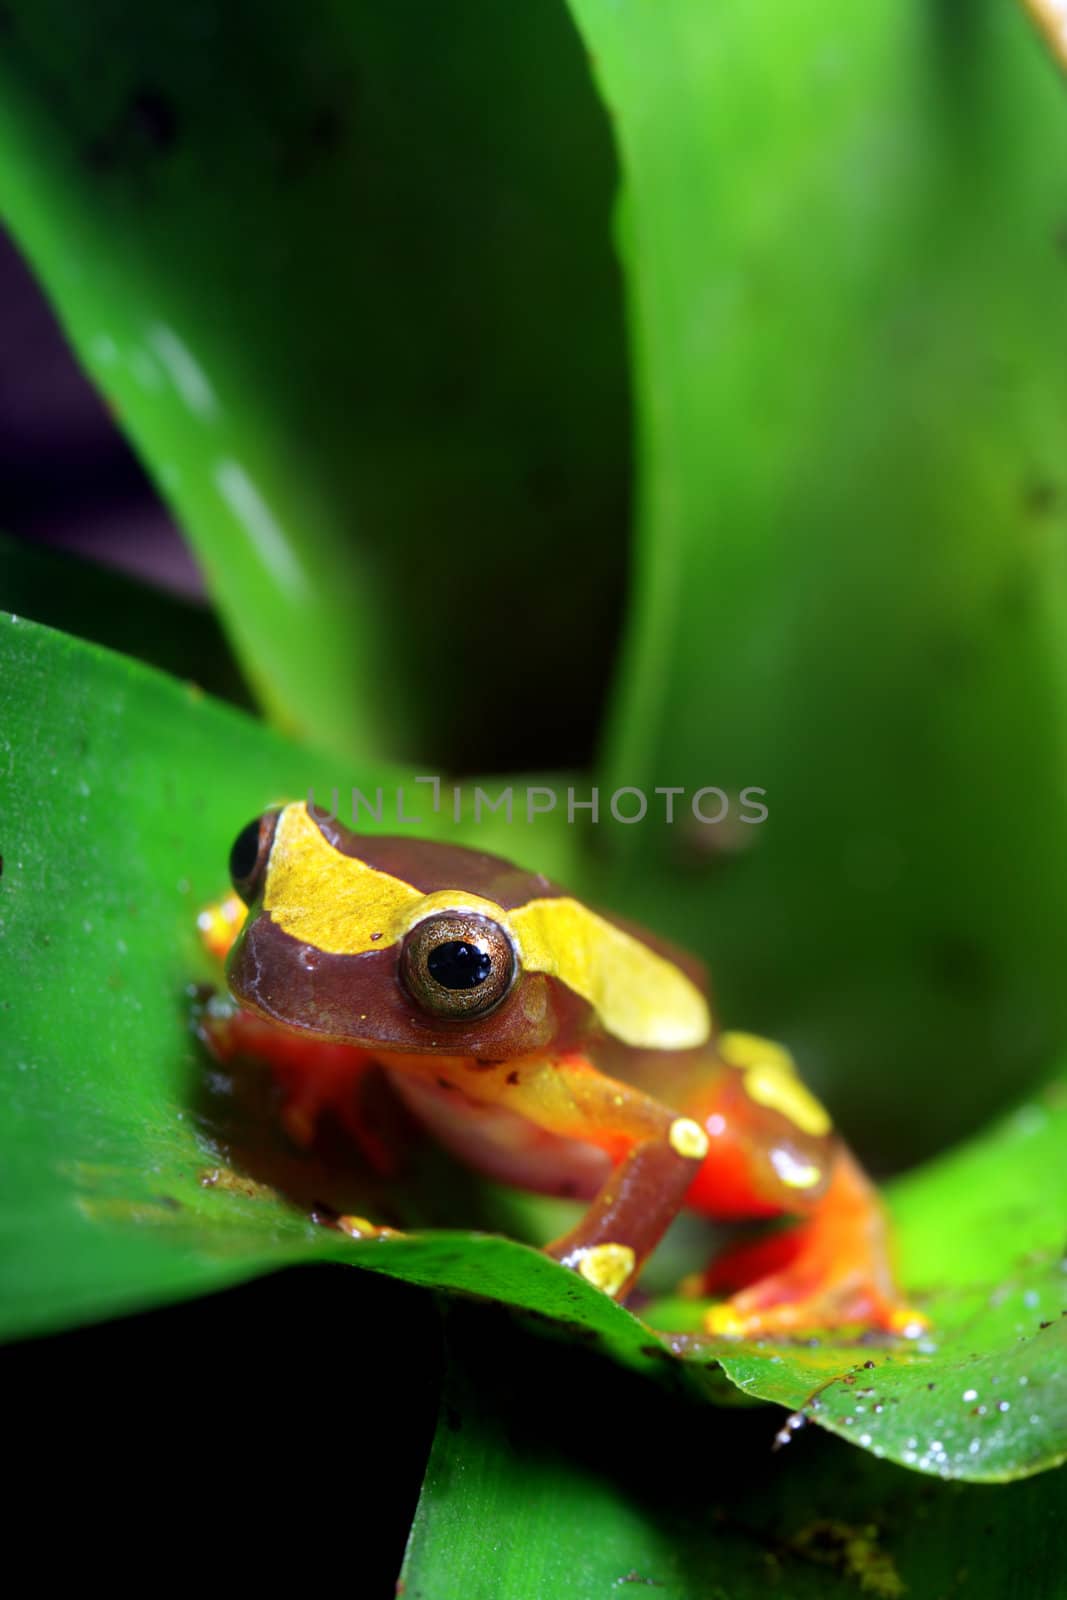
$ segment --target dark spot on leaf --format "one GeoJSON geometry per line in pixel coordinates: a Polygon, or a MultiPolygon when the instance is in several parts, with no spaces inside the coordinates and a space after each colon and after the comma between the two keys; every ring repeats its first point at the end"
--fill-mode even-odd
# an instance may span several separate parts
{"type": "Polygon", "coordinates": [[[446,1405],[445,1410],[445,1420],[448,1430],[453,1433],[459,1433],[462,1429],[462,1418],[460,1412],[454,1407],[450,1405],[446,1405]]]}
{"type": "Polygon", "coordinates": [[[1024,487],[1023,502],[1026,511],[1029,515],[1037,517],[1051,515],[1059,509],[1061,494],[1060,487],[1054,482],[1044,477],[1034,477],[1024,487]]]}
{"type": "Polygon", "coordinates": [[[506,1082],[512,1086],[518,1086],[520,1081],[519,1072],[513,1069],[507,1076],[506,1082]]]}

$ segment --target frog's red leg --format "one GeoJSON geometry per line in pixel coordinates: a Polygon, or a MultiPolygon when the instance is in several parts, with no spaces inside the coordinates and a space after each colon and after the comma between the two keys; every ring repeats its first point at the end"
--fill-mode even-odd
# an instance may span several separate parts
{"type": "Polygon", "coordinates": [[[789,1057],[779,1046],[744,1035],[726,1035],[719,1042],[717,1063],[707,1059],[701,1084],[696,1073],[690,1093],[679,1101],[709,1134],[710,1150],[688,1195],[687,1204],[716,1218],[799,1217],[798,1225],[724,1254],[697,1281],[698,1292],[713,1293],[746,1284],[728,1301],[707,1313],[707,1330],[724,1336],[753,1338],[862,1322],[896,1332],[920,1330],[922,1319],[902,1303],[893,1284],[887,1220],[876,1191],[840,1140],[832,1134],[828,1117],[796,1077],[789,1057]]]}
{"type": "Polygon", "coordinates": [[[369,1109],[379,1068],[367,1053],[351,1046],[320,1041],[284,1030],[244,1010],[211,1001],[198,1019],[198,1033],[211,1053],[224,1064],[243,1057],[268,1066],[282,1093],[281,1121],[289,1137],[303,1149],[313,1144],[319,1120],[329,1110],[375,1170],[383,1176],[392,1176],[398,1168],[398,1153],[376,1130],[369,1109]]]}
{"type": "Polygon", "coordinates": [[[744,1281],[749,1284],[706,1315],[706,1329],[721,1336],[756,1338],[856,1323],[870,1324],[895,1333],[919,1333],[925,1324],[921,1316],[902,1302],[895,1287],[890,1262],[888,1223],[875,1190],[845,1146],[837,1144],[831,1159],[829,1185],[812,1207],[808,1218],[786,1232],[719,1258],[704,1277],[707,1291],[744,1281]]]}
{"type": "MultiPolygon", "coordinates": [[[[472,1098],[505,1108],[553,1134],[600,1147],[616,1163],[578,1226],[546,1248],[550,1254],[611,1295],[619,1298],[632,1287],[643,1264],[679,1210],[708,1148],[708,1137],[697,1124],[635,1088],[604,1076],[579,1054],[545,1058],[532,1057],[495,1065],[435,1059],[432,1067],[439,1077],[442,1071],[472,1098]]],[[[420,1059],[390,1057],[390,1068],[420,1071],[420,1059]]]]}

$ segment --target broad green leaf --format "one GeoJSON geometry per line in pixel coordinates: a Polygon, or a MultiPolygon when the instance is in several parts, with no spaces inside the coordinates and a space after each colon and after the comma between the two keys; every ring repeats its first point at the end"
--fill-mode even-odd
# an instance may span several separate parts
{"type": "Polygon", "coordinates": [[[582,1357],[539,1357],[497,1326],[477,1331],[466,1318],[456,1330],[438,1428],[398,1590],[408,1600],[527,1600],[556,1593],[577,1600],[650,1592],[667,1600],[763,1600],[772,1593],[794,1600],[852,1600],[860,1593],[882,1600],[958,1595],[976,1600],[1058,1600],[1067,1586],[1067,1553],[1062,1536],[1063,1478],[1053,1474],[991,1492],[977,1485],[932,1483],[812,1434],[773,1455],[770,1428],[757,1414],[720,1412],[705,1417],[582,1357]]]}
{"type": "Polygon", "coordinates": [[[1065,739],[1067,321],[1063,181],[1056,157],[1067,138],[1065,86],[1019,8],[987,0],[960,7],[915,0],[807,0],[779,9],[751,0],[570,0],[615,128],[624,188],[620,221],[639,419],[640,541],[632,587],[637,619],[622,673],[602,779],[604,785],[766,788],[767,823],[700,826],[682,799],[675,825],[620,830],[625,879],[611,878],[611,894],[710,957],[725,1017],[789,1041],[846,1126],[885,1164],[912,1160],[977,1127],[1043,1070],[1067,1031],[1067,811],[1065,739]]]}
{"type": "Polygon", "coordinates": [[[12,0],[0,37],[0,198],[5,218],[53,302],[76,350],[191,540],[251,683],[276,721],[343,752],[375,750],[469,768],[584,759],[604,691],[621,590],[628,479],[628,398],[619,279],[609,233],[613,165],[607,128],[571,21],[558,0],[537,0],[517,10],[458,0],[445,10],[410,0],[309,0],[296,12],[280,0],[211,0],[147,7],[139,0],[12,0]]]}
{"type": "MultiPolygon", "coordinates": [[[[932,1320],[931,1349],[893,1343],[738,1348],[691,1337],[694,1308],[652,1304],[637,1318],[509,1234],[539,1244],[555,1230],[558,1214],[473,1180],[423,1151],[396,1183],[372,1178],[346,1145],[298,1155],[283,1138],[265,1074],[216,1069],[191,1037],[189,983],[217,978],[196,943],[195,911],[219,891],[229,842],[239,825],[277,795],[357,782],[366,793],[407,776],[372,767],[344,771],[264,730],[243,715],[131,662],[33,625],[9,620],[0,630],[0,766],[5,774],[0,825],[0,1019],[6,1089],[0,1192],[0,1318],[6,1335],[51,1329],[209,1289],[297,1260],[341,1259],[430,1288],[497,1300],[567,1339],[703,1398],[730,1392],[799,1408],[822,1390],[807,1414],[865,1447],[928,1471],[977,1478],[1011,1477],[1050,1465],[1067,1447],[1063,1333],[1062,1217],[1067,1209],[1067,1095],[1050,1091],[990,1138],[900,1185],[896,1198],[904,1282],[932,1320]],[[415,1231],[406,1237],[357,1242],[324,1221],[340,1212],[415,1231]],[[975,1387],[984,1413],[956,1397],[975,1387]]],[[[574,883],[573,830],[549,817],[538,827],[511,829],[511,855],[574,883]]],[[[449,825],[427,814],[423,827],[449,825]]]]}

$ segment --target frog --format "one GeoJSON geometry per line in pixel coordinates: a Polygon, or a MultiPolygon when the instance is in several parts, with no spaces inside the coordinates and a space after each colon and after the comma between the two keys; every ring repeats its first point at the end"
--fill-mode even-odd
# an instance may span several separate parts
{"type": "MultiPolygon", "coordinates": [[[[616,1302],[626,1300],[671,1223],[684,1210],[719,1223],[765,1222],[768,1228],[700,1263],[680,1292],[707,1300],[703,1330],[721,1340],[787,1339],[847,1328],[915,1338],[927,1324],[896,1287],[888,1216],[877,1190],[780,1043],[720,1026],[703,964],[658,935],[586,904],[546,877],[469,846],[402,835],[359,834],[305,800],[271,806],[240,830],[230,852],[231,897],[200,916],[204,942],[224,960],[230,1007],[204,1013],[202,1037],[219,1059],[247,1053],[270,1063],[284,1087],[283,1122],[296,1143],[307,1145],[326,1110],[338,1111],[363,1156],[387,1170],[389,1158],[358,1114],[367,1074],[381,1074],[406,1111],[450,1155],[497,1182],[581,1202],[580,1219],[544,1250],[616,1302]]],[[[384,1233],[364,1219],[349,1219],[357,1238],[384,1233]]]]}

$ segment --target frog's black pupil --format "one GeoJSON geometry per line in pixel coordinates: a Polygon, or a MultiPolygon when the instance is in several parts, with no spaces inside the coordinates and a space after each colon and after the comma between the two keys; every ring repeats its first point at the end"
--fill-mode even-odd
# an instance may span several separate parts
{"type": "Polygon", "coordinates": [[[467,941],[451,940],[437,945],[427,956],[427,969],[431,977],[441,986],[452,990],[471,989],[483,983],[492,973],[492,961],[490,955],[467,941]]]}
{"type": "Polygon", "coordinates": [[[260,832],[260,822],[258,818],[241,830],[233,844],[230,855],[229,866],[231,879],[235,886],[246,880],[253,874],[258,860],[260,832]]]}

